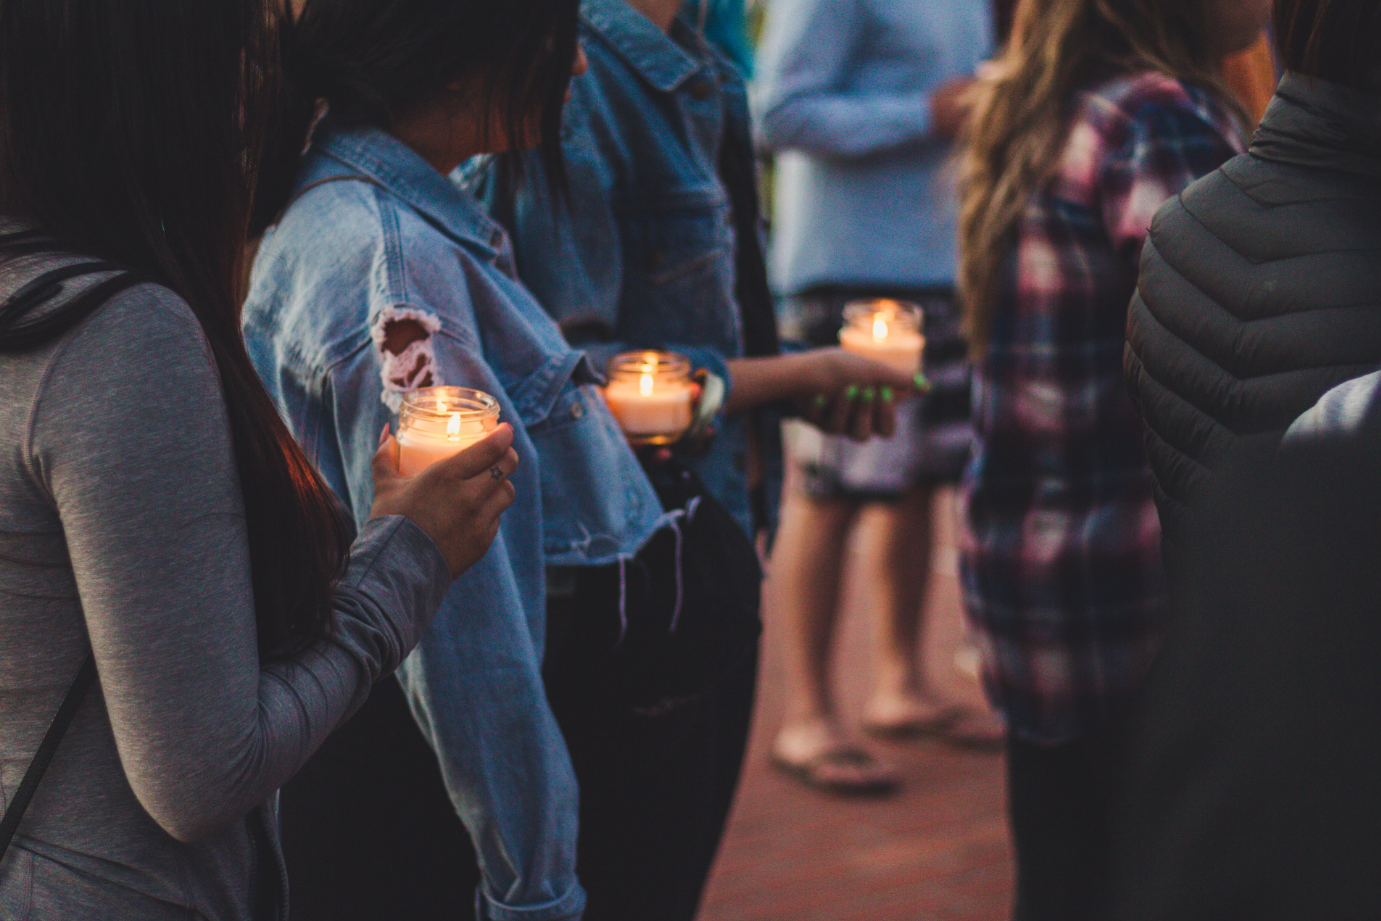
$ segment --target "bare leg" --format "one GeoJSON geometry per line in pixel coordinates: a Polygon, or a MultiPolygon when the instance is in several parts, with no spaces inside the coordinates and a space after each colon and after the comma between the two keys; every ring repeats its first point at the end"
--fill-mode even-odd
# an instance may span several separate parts
{"type": "Polygon", "coordinates": [[[793,489],[784,500],[781,526],[772,555],[767,593],[782,623],[786,665],[785,719],[772,748],[775,760],[786,766],[811,771],[812,779],[822,785],[845,789],[895,781],[894,769],[871,760],[846,743],[837,720],[831,695],[830,660],[840,604],[841,575],[847,538],[858,511],[856,503],[844,500],[815,500],[793,489]],[[819,765],[819,759],[848,750],[854,756],[819,765]]]}
{"type": "Polygon", "coordinates": [[[877,618],[877,673],[874,693],[865,706],[864,721],[870,728],[886,731],[903,730],[952,719],[957,712],[931,691],[924,677],[920,645],[925,597],[930,578],[932,557],[932,488],[920,486],[897,502],[871,504],[865,511],[874,545],[860,562],[877,618]]]}
{"type": "Polygon", "coordinates": [[[830,657],[837,620],[845,544],[858,507],[849,501],[814,500],[798,492],[789,495],[784,502],[781,525],[771,559],[769,595],[785,629],[786,673],[785,729],[795,729],[811,724],[834,723],[834,710],[830,692],[830,657]]]}

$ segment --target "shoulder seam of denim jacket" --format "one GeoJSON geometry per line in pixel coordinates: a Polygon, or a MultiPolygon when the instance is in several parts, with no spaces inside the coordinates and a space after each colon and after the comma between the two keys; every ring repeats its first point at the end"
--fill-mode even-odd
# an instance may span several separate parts
{"type": "MultiPolygon", "coordinates": [[[[410,302],[399,215],[390,189],[375,185],[371,190],[375,198],[383,239],[387,276],[387,294],[389,302],[400,302],[406,304],[410,302]]],[[[372,304],[370,314],[374,313],[372,304]]]]}
{"type": "MultiPolygon", "coordinates": [[[[347,131],[332,130],[328,124],[312,145],[366,180],[370,180],[397,199],[403,201],[448,236],[471,249],[477,250],[486,261],[493,261],[499,254],[498,241],[502,239],[502,230],[479,207],[475,202],[403,143],[380,129],[360,128],[347,131]],[[408,163],[414,161],[417,168],[406,173],[377,155],[369,148],[378,146],[398,147],[396,159],[408,163]]],[[[309,170],[302,179],[316,181],[328,174],[309,170]]]]}
{"type": "Polygon", "coordinates": [[[583,0],[581,15],[593,32],[609,46],[658,91],[671,92],[700,70],[702,65],[644,15],[631,7],[625,0],[583,0]]]}

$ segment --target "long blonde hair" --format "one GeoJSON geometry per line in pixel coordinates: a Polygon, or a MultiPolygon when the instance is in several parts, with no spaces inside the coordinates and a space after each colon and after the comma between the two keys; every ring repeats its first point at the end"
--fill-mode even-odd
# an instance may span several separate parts
{"type": "Polygon", "coordinates": [[[975,357],[981,356],[989,341],[1004,257],[1023,210],[1054,168],[1069,134],[1068,105],[1076,91],[1118,74],[1145,67],[1212,92],[1244,122],[1246,115],[1224,84],[1208,39],[1210,0],[1020,0],[1010,42],[989,74],[980,80],[965,145],[961,215],[959,293],[964,306],[965,328],[975,357]]]}

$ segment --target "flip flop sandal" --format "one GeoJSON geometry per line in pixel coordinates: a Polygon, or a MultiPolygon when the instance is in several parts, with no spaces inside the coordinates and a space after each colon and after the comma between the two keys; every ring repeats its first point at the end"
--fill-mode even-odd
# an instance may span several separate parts
{"type": "Polygon", "coordinates": [[[793,763],[774,753],[771,761],[777,769],[799,780],[808,787],[841,796],[884,796],[898,792],[901,780],[895,775],[878,773],[870,779],[847,780],[831,775],[830,767],[882,771],[887,771],[877,759],[865,750],[853,747],[842,747],[823,752],[803,764],[793,763]]]}

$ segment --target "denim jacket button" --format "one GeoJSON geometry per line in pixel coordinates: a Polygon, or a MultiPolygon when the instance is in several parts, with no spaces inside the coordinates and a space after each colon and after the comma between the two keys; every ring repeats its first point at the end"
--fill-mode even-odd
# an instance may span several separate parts
{"type": "Polygon", "coordinates": [[[698,101],[703,101],[709,98],[713,92],[713,86],[706,80],[701,79],[691,83],[688,88],[692,98],[698,101]]]}
{"type": "Polygon", "coordinates": [[[585,412],[585,408],[582,402],[578,400],[571,406],[570,412],[571,416],[576,419],[582,418],[585,412]]]}

